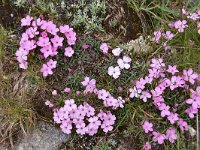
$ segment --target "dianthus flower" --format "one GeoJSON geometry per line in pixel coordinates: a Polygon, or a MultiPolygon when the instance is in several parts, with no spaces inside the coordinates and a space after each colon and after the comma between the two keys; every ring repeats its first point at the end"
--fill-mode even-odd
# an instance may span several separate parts
{"type": "Polygon", "coordinates": [[[146,134],[147,133],[148,133],[153,131],[153,127],[152,129],[153,125],[154,124],[147,122],[149,121],[145,121],[142,126],[146,134]]]}

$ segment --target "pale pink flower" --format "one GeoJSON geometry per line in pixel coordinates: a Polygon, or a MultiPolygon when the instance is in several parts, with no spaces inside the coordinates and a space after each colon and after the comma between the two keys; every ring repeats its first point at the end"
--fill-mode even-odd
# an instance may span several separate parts
{"type": "Polygon", "coordinates": [[[109,50],[107,43],[102,43],[100,46],[100,50],[105,54],[109,53],[108,52],[108,48],[109,50]]]}
{"type": "Polygon", "coordinates": [[[72,56],[74,53],[74,49],[73,51],[72,47],[69,47],[65,48],[65,54],[64,52],[65,56],[69,57],[73,57],[72,56]]]}
{"type": "Polygon", "coordinates": [[[120,48],[116,48],[112,50],[113,55],[115,56],[119,56],[123,50],[120,48]]]}
{"type": "Polygon", "coordinates": [[[168,67],[167,72],[171,73],[173,75],[178,72],[180,71],[177,70],[177,66],[176,65],[174,66],[168,65],[168,67]]]}
{"type": "Polygon", "coordinates": [[[26,17],[21,19],[21,26],[30,26],[31,22],[33,19],[34,18],[28,15],[26,17]]]}
{"type": "Polygon", "coordinates": [[[110,66],[108,69],[108,74],[114,78],[115,79],[116,79],[120,76],[121,72],[119,67],[117,65],[116,67],[110,66]]]}
{"type": "Polygon", "coordinates": [[[147,133],[148,133],[153,131],[153,127],[152,129],[153,125],[154,124],[147,122],[149,121],[145,121],[142,126],[146,134],[147,133]]]}
{"type": "Polygon", "coordinates": [[[159,41],[162,36],[162,34],[160,30],[159,31],[155,31],[154,33],[154,37],[152,39],[153,42],[159,43],[159,41]]]}
{"type": "Polygon", "coordinates": [[[151,144],[148,142],[146,142],[144,146],[144,150],[151,150],[151,144]]]}
{"type": "Polygon", "coordinates": [[[119,67],[122,69],[129,69],[130,67],[131,58],[128,56],[123,56],[123,58],[122,59],[118,59],[117,64],[118,62],[119,67]]]}
{"type": "Polygon", "coordinates": [[[145,102],[147,102],[147,99],[150,98],[151,98],[151,94],[147,91],[142,91],[141,96],[140,94],[140,99],[141,99],[145,102]]]}
{"type": "Polygon", "coordinates": [[[191,68],[187,70],[183,70],[183,79],[186,81],[188,81],[192,84],[196,83],[195,82],[195,80],[198,76],[196,73],[195,74],[191,68]]]}
{"type": "Polygon", "coordinates": [[[60,37],[56,35],[53,37],[55,38],[51,38],[51,42],[52,42],[54,47],[62,47],[63,46],[63,42],[64,38],[62,37],[60,37]]]}

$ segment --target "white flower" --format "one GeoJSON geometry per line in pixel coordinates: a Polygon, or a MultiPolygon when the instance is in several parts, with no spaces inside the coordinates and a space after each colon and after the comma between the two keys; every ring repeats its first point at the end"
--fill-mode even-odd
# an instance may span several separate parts
{"type": "Polygon", "coordinates": [[[122,69],[126,68],[124,69],[129,69],[130,67],[131,58],[128,56],[123,56],[123,59],[118,59],[118,61],[117,62],[120,68],[122,69]]]}
{"type": "Polygon", "coordinates": [[[115,56],[119,56],[120,54],[123,50],[120,48],[116,48],[112,50],[113,55],[115,56]]]}
{"type": "Polygon", "coordinates": [[[113,67],[114,66],[110,66],[108,69],[108,74],[111,76],[113,76],[113,78],[117,79],[121,73],[120,70],[119,66],[113,67]]]}

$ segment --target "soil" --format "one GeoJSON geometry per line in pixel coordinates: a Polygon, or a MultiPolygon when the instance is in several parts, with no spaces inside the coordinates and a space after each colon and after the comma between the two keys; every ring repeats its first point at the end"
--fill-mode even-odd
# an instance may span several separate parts
{"type": "Polygon", "coordinates": [[[103,24],[106,30],[106,33],[114,35],[115,38],[120,38],[123,42],[127,42],[131,40],[136,39],[141,33],[142,35],[142,25],[140,20],[137,14],[133,12],[132,8],[128,7],[126,1],[122,0],[107,0],[107,6],[108,4],[107,12],[107,16],[105,19],[103,24]]]}

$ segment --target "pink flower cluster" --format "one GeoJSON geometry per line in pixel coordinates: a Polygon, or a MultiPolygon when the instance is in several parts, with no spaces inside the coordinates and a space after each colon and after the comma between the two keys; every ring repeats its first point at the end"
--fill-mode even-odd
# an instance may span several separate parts
{"type": "Polygon", "coordinates": [[[183,16],[184,14],[184,18],[182,20],[178,20],[169,24],[168,26],[172,29],[176,29],[173,32],[169,30],[165,32],[160,29],[154,32],[154,34],[152,38],[152,41],[158,44],[161,43],[162,46],[167,50],[171,49],[171,48],[168,44],[168,42],[174,38],[175,36],[174,32],[175,33],[177,34],[177,30],[180,33],[184,32],[187,27],[188,29],[189,25],[188,25],[191,21],[196,21],[197,23],[197,27],[199,35],[200,33],[200,25],[199,21],[200,17],[200,10],[197,11],[192,13],[186,12],[186,11],[183,7],[182,12],[183,16]]]}
{"type": "Polygon", "coordinates": [[[124,107],[123,105],[125,102],[121,97],[115,98],[107,91],[104,89],[100,89],[100,90],[96,88],[96,81],[95,79],[91,79],[91,81],[89,77],[85,77],[84,80],[83,82],[82,80],[82,84],[85,88],[84,93],[94,93],[100,101],[101,100],[102,100],[105,107],[112,107],[112,109],[122,108],[124,107]]]}
{"type": "MultiPolygon", "coordinates": [[[[97,133],[100,128],[106,133],[113,130],[113,126],[116,120],[116,117],[109,111],[104,111],[102,110],[97,114],[96,115],[95,108],[90,105],[86,102],[83,103],[79,105],[77,105],[74,99],[68,99],[64,101],[64,106],[58,108],[54,103],[48,100],[45,103],[45,105],[53,109],[54,112],[53,117],[55,123],[60,124],[60,127],[64,133],[69,134],[72,132],[73,127],[77,128],[76,129],[77,134],[84,135],[88,135],[92,136],[97,133]]],[[[83,93],[84,95],[89,94],[93,94],[100,100],[102,100],[105,107],[112,107],[112,109],[122,108],[124,107],[123,105],[125,102],[121,97],[115,98],[107,91],[103,89],[99,90],[96,87],[96,80],[94,79],[90,79],[89,77],[85,77],[83,81],[81,82],[85,89],[84,89],[83,93]]],[[[68,93],[72,92],[70,88],[66,87],[63,92],[70,94],[68,93]]],[[[56,90],[53,90],[52,93],[53,96],[59,96],[56,90]]],[[[77,96],[80,96],[81,92],[76,90],[77,96]]]]}
{"type": "MultiPolygon", "coordinates": [[[[19,67],[23,69],[27,69],[28,65],[28,55],[31,51],[36,50],[34,51],[39,50],[42,55],[43,58],[45,59],[56,56],[58,54],[58,50],[62,49],[64,45],[65,40],[65,38],[68,45],[69,46],[65,48],[65,53],[64,51],[65,56],[70,57],[74,54],[74,49],[73,51],[72,45],[74,45],[76,40],[76,34],[73,30],[73,28],[71,28],[67,25],[61,26],[59,28],[51,21],[47,21],[41,18],[41,17],[34,20],[34,18],[30,16],[26,16],[25,18],[21,19],[21,26],[26,28],[25,32],[22,35],[20,42],[20,46],[18,50],[16,52],[17,61],[19,62],[19,67]]],[[[53,74],[52,69],[56,68],[55,64],[56,62],[51,59],[49,60],[51,62],[47,62],[47,64],[43,64],[41,69],[41,73],[42,71],[44,77],[53,74]],[[53,66],[54,67],[47,65],[53,61],[53,66]]]]}
{"type": "MultiPolygon", "coordinates": [[[[182,75],[180,71],[180,73],[176,66],[166,65],[163,61],[163,59],[152,59],[150,65],[149,74],[147,75],[143,78],[141,78],[135,82],[135,86],[133,88],[129,89],[130,93],[130,98],[138,98],[144,101],[144,102],[148,102],[146,101],[151,98],[153,100],[153,104],[158,111],[159,109],[161,117],[166,117],[167,119],[172,125],[176,123],[180,128],[181,131],[183,132],[188,129],[188,125],[180,116],[176,111],[176,105],[180,104],[176,104],[172,107],[166,104],[165,100],[163,95],[166,93],[174,93],[172,92],[177,89],[182,89],[186,93],[191,94],[190,98],[185,101],[181,102],[181,103],[185,103],[190,105],[190,107],[184,111],[190,116],[188,117],[193,118],[195,114],[197,114],[200,107],[200,86],[198,86],[194,91],[193,88],[194,88],[198,78],[198,74],[194,73],[192,69],[191,68],[187,70],[183,70],[182,75]],[[152,89],[152,85],[156,85],[156,86],[152,89]],[[150,87],[151,89],[147,89],[150,87]]],[[[143,126],[144,130],[145,128],[145,133],[147,133],[152,130],[152,125],[147,122],[145,122],[143,126]]],[[[161,135],[159,141],[156,141],[160,144],[162,144],[164,139],[166,139],[164,135],[161,135]]],[[[155,137],[160,134],[156,132],[154,136],[155,137]]],[[[172,96],[169,94],[168,97],[172,96]]]]}
{"type": "MultiPolygon", "coordinates": [[[[149,133],[152,137],[154,142],[157,142],[159,144],[163,144],[164,142],[164,140],[168,140],[172,143],[174,143],[177,139],[176,131],[175,128],[171,127],[167,129],[165,134],[160,133],[153,130],[153,124],[147,121],[145,121],[142,126],[145,132],[145,133],[149,133]]],[[[152,147],[148,148],[151,149],[151,148],[152,147]]],[[[148,149],[147,147],[146,149],[148,149]]]]}
{"type": "Polygon", "coordinates": [[[56,123],[61,125],[60,126],[60,127],[64,133],[68,134],[72,134],[71,133],[74,126],[76,129],[76,133],[82,135],[87,135],[85,134],[92,136],[97,133],[100,128],[106,133],[109,131],[112,131],[116,118],[110,111],[105,112],[101,111],[97,114],[95,114],[95,109],[87,103],[86,102],[78,106],[75,102],[75,100],[73,99],[67,99],[69,100],[65,100],[65,103],[63,107],[58,108],[54,110],[53,118],[56,123]]]}

